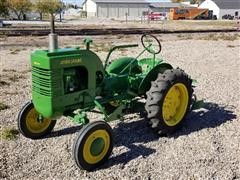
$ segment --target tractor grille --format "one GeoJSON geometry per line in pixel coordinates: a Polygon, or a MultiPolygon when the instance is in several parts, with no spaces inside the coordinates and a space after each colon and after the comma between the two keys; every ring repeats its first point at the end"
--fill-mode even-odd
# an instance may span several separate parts
{"type": "Polygon", "coordinates": [[[61,93],[61,79],[59,79],[60,72],[58,71],[53,72],[49,70],[36,67],[32,67],[32,87],[33,91],[42,95],[51,97],[60,95],[61,93]]]}

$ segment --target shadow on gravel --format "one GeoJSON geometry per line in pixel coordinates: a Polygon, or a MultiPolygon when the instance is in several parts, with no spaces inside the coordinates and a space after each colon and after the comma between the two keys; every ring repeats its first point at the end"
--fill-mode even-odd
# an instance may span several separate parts
{"type": "MultiPolygon", "coordinates": [[[[111,157],[109,161],[104,165],[100,169],[108,168],[115,165],[122,164],[123,166],[132,160],[141,157],[145,158],[152,154],[156,152],[156,150],[145,146],[147,143],[159,140],[159,137],[148,127],[147,122],[144,118],[135,121],[125,122],[119,122],[117,126],[113,129],[114,133],[114,147],[118,147],[123,146],[128,148],[128,150],[121,154],[111,157]]],[[[202,109],[195,111],[191,112],[188,116],[181,129],[172,135],[168,136],[170,138],[177,138],[180,136],[187,135],[200,130],[207,128],[215,128],[228,121],[230,121],[236,118],[236,116],[233,111],[227,110],[225,106],[220,106],[217,104],[207,102],[202,109]]],[[[70,127],[54,132],[49,136],[45,138],[50,138],[62,136],[78,132],[81,128],[81,126],[77,126],[73,127],[70,127]]],[[[127,113],[145,112],[143,106],[135,106],[135,110],[127,113]]],[[[136,119],[133,116],[132,119],[136,119]]],[[[143,113],[142,116],[145,114],[143,113]]]]}
{"type": "Polygon", "coordinates": [[[227,106],[219,106],[218,104],[207,102],[205,102],[203,108],[199,110],[195,111],[193,111],[188,115],[186,120],[183,125],[181,130],[175,133],[170,137],[174,137],[176,138],[183,135],[187,135],[200,130],[207,128],[215,128],[228,121],[231,121],[237,117],[234,113],[234,112],[230,110],[226,110],[227,106]]]}
{"type": "MultiPolygon", "coordinates": [[[[46,137],[42,138],[45,139],[57,137],[63,136],[76,133],[79,132],[82,127],[83,126],[75,126],[73,127],[68,127],[57,131],[53,131],[51,134],[46,137]]],[[[134,104],[135,108],[135,109],[124,113],[128,114],[142,112],[144,111],[144,104],[140,102],[134,102],[137,104],[134,104]]],[[[121,124],[120,122],[119,125],[121,124]]],[[[128,123],[123,123],[126,124],[128,123]]]]}
{"type": "MultiPolygon", "coordinates": [[[[155,149],[148,148],[141,144],[143,144],[158,140],[159,137],[155,135],[149,127],[144,119],[128,123],[119,123],[119,126],[114,129],[115,139],[115,146],[124,146],[130,149],[128,151],[116,156],[111,158],[101,169],[107,168],[118,164],[122,164],[123,166],[132,160],[137,158],[141,156],[144,158],[156,152],[155,149]]],[[[217,104],[206,102],[203,108],[197,111],[194,111],[189,114],[181,129],[177,131],[177,132],[167,137],[172,138],[177,138],[180,136],[187,135],[200,130],[207,128],[215,128],[228,121],[230,121],[236,118],[236,116],[233,111],[227,110],[226,111],[226,107],[220,106],[217,104]]]]}
{"type": "Polygon", "coordinates": [[[46,137],[42,138],[44,139],[47,139],[57,137],[63,136],[76,133],[79,132],[82,127],[83,126],[73,126],[75,127],[70,127],[66,128],[56,131],[52,132],[51,134],[46,137]]]}
{"type": "Polygon", "coordinates": [[[129,149],[125,152],[121,154],[111,157],[109,161],[99,169],[103,169],[108,168],[115,165],[122,164],[122,167],[130,161],[139,157],[143,158],[147,158],[150,155],[156,152],[156,150],[145,146],[147,143],[160,140],[159,139],[159,137],[149,128],[145,119],[140,119],[140,120],[128,122],[121,122],[113,129],[114,133],[114,147],[118,147],[123,146],[128,148],[129,149]]]}

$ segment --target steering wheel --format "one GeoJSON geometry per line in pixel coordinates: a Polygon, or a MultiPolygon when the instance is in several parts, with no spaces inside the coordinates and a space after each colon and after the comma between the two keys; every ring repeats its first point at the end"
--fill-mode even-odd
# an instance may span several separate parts
{"type": "Polygon", "coordinates": [[[141,42],[143,46],[149,53],[154,54],[158,54],[160,53],[162,48],[161,45],[160,41],[156,38],[156,36],[148,34],[144,34],[143,36],[142,34],[141,41],[141,42]]]}

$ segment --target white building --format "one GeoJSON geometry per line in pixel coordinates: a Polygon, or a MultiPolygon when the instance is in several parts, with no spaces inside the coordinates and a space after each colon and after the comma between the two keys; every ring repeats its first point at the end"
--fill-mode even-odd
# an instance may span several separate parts
{"type": "Polygon", "coordinates": [[[205,0],[204,2],[200,4],[199,8],[206,8],[213,11],[213,15],[216,15],[218,19],[222,19],[223,16],[226,15],[230,14],[231,16],[238,17],[240,16],[240,0],[205,0]]]}
{"type": "Polygon", "coordinates": [[[96,16],[97,10],[97,5],[95,1],[93,0],[85,0],[82,5],[83,7],[83,11],[86,11],[87,12],[87,16],[89,17],[96,16]]]}
{"type": "Polygon", "coordinates": [[[150,3],[144,0],[85,0],[83,3],[83,11],[86,11],[88,17],[93,16],[111,18],[123,18],[127,15],[129,17],[138,18],[142,16],[143,12],[145,12],[149,10],[149,5],[150,3]]]}

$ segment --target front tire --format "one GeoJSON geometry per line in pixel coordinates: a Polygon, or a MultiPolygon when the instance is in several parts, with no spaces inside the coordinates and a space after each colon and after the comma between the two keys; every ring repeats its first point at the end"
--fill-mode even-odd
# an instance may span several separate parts
{"type": "Polygon", "coordinates": [[[166,135],[175,132],[182,124],[185,118],[190,106],[192,98],[193,91],[192,86],[192,81],[184,71],[180,69],[174,69],[170,70],[166,70],[163,74],[159,74],[157,80],[153,81],[150,89],[147,93],[147,101],[145,107],[148,116],[149,124],[153,130],[157,132],[160,135],[166,135]]]}
{"type": "Polygon", "coordinates": [[[21,110],[18,116],[18,128],[22,135],[23,135],[28,138],[33,139],[39,139],[44,137],[51,133],[56,123],[56,120],[52,120],[47,118],[41,117],[39,113],[36,111],[32,102],[27,102],[21,110]]]}
{"type": "Polygon", "coordinates": [[[80,130],[79,135],[76,140],[73,146],[73,154],[75,161],[80,168],[85,170],[90,171],[98,167],[107,161],[109,157],[111,154],[113,147],[113,134],[112,129],[106,122],[102,121],[97,121],[88,124],[80,130]]]}

